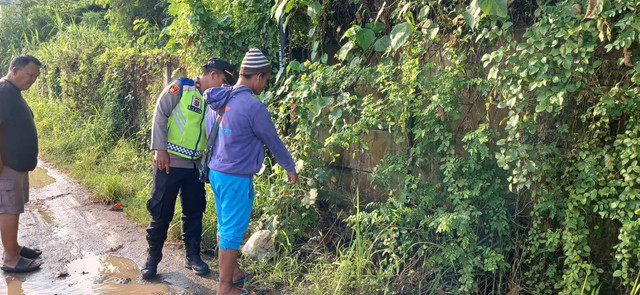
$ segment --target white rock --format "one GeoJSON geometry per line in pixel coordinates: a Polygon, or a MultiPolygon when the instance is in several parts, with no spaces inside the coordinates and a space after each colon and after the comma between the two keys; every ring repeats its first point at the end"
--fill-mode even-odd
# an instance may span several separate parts
{"type": "Polygon", "coordinates": [[[245,244],[242,249],[243,253],[248,256],[253,258],[257,258],[261,260],[275,253],[275,248],[271,230],[260,230],[251,235],[251,236],[245,244]]]}

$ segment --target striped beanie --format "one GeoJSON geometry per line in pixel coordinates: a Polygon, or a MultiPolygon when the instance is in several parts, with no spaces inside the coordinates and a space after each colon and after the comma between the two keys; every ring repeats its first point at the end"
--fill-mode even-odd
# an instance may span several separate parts
{"type": "Polygon", "coordinates": [[[249,50],[245,55],[240,68],[240,75],[251,75],[261,73],[271,73],[272,70],[270,62],[258,48],[254,47],[249,50]]]}

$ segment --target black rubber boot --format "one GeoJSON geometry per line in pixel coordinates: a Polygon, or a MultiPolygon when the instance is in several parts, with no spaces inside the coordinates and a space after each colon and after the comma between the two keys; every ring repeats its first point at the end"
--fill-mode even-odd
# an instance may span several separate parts
{"type": "Polygon", "coordinates": [[[200,241],[189,241],[185,240],[186,257],[185,260],[185,268],[192,269],[194,273],[198,275],[202,275],[207,274],[210,270],[208,265],[201,259],[200,254],[200,241]]]}
{"type": "Polygon", "coordinates": [[[144,266],[141,271],[142,273],[142,278],[145,280],[149,280],[153,278],[157,275],[157,267],[162,258],[162,253],[163,243],[155,243],[149,242],[149,246],[147,250],[147,254],[148,254],[146,262],[144,266]]]}

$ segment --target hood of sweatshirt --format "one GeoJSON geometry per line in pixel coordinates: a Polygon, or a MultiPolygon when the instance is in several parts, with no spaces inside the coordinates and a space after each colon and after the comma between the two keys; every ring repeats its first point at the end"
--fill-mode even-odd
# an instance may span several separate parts
{"type": "Polygon", "coordinates": [[[220,123],[216,138],[213,146],[211,159],[208,166],[213,170],[232,175],[251,178],[254,173],[259,172],[264,159],[265,144],[280,165],[290,173],[295,173],[295,164],[293,159],[280,138],[266,106],[254,96],[250,88],[243,85],[232,88],[228,87],[211,88],[205,91],[204,98],[209,105],[206,116],[206,134],[210,135],[217,119],[216,111],[221,108],[230,92],[231,96],[227,104],[224,115],[220,123]]]}
{"type": "Polygon", "coordinates": [[[230,92],[234,95],[244,92],[248,92],[249,94],[253,93],[251,89],[247,86],[242,85],[235,87],[226,87],[228,86],[209,88],[204,92],[203,96],[208,105],[214,110],[219,109],[223,104],[230,92]]]}

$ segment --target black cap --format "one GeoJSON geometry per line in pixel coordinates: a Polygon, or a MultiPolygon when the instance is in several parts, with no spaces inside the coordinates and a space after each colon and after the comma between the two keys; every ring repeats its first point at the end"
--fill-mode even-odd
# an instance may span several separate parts
{"type": "Polygon", "coordinates": [[[212,57],[203,65],[203,68],[212,68],[217,69],[221,71],[225,74],[226,78],[228,84],[233,85],[236,83],[236,79],[234,76],[237,68],[226,61],[220,58],[212,57]]]}

